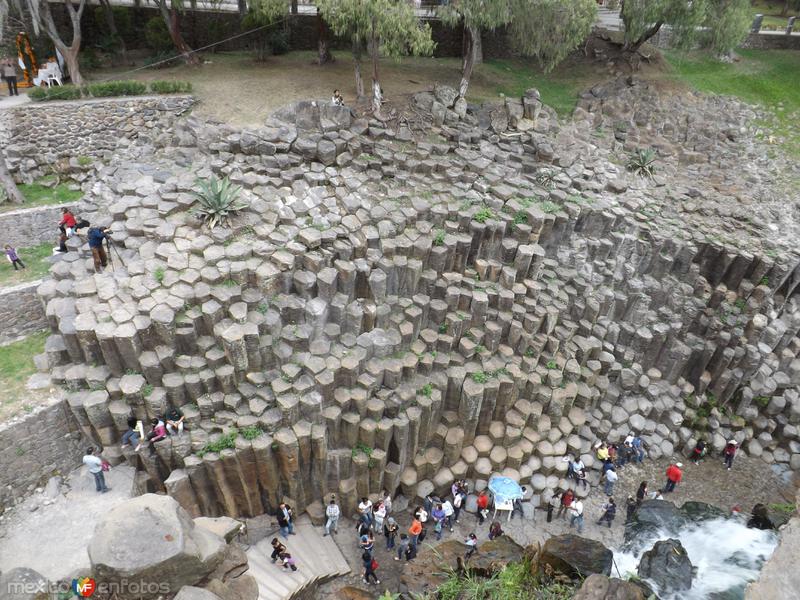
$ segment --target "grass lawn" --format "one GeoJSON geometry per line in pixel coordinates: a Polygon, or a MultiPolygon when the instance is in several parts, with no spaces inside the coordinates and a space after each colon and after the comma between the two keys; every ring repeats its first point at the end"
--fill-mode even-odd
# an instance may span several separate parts
{"type": "Polygon", "coordinates": [[[797,126],[800,119],[800,88],[798,77],[800,70],[800,53],[788,50],[739,50],[740,61],[729,64],[721,63],[703,54],[666,53],[667,59],[672,68],[671,77],[682,81],[703,92],[736,96],[748,102],[766,107],[774,114],[774,122],[769,124],[773,133],[780,138],[785,149],[794,155],[800,156],[800,131],[797,126]]]}
{"type": "Polygon", "coordinates": [[[57,205],[67,203],[74,202],[80,199],[82,195],[81,191],[69,190],[69,183],[61,183],[55,186],[49,186],[46,178],[30,184],[23,184],[17,185],[27,201],[22,205],[7,203],[0,205],[0,213],[26,208],[49,205],[57,205]]]}
{"type": "Polygon", "coordinates": [[[0,389],[4,390],[0,397],[0,421],[5,419],[20,411],[30,412],[36,402],[41,399],[42,394],[30,392],[24,388],[28,378],[36,371],[33,361],[33,356],[43,352],[48,331],[42,331],[32,334],[23,340],[4,346],[0,346],[0,389]]]}
{"type": "Polygon", "coordinates": [[[56,244],[49,242],[30,248],[17,248],[17,253],[27,268],[15,271],[13,267],[3,254],[4,259],[0,268],[0,286],[11,286],[24,282],[38,279],[46,275],[51,265],[48,259],[52,254],[52,249],[56,244]]]}
{"type": "Polygon", "coordinates": [[[789,10],[786,16],[781,15],[784,5],[784,0],[751,0],[753,16],[760,14],[764,15],[762,23],[762,29],[772,29],[781,30],[786,28],[789,16],[800,16],[800,10],[790,6],[789,10]]]}
{"type": "Polygon", "coordinates": [[[488,61],[480,67],[481,71],[489,74],[489,79],[494,81],[495,92],[520,99],[526,89],[537,88],[544,103],[554,108],[561,117],[568,116],[576,106],[579,92],[593,85],[603,79],[603,75],[596,67],[583,62],[574,62],[568,59],[549,73],[545,73],[534,60],[497,59],[488,61]]]}

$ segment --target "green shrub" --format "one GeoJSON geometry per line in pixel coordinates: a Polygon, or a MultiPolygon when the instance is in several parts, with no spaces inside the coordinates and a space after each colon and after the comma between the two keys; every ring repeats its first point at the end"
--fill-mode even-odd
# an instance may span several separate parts
{"type": "Polygon", "coordinates": [[[426,384],[420,389],[419,393],[423,396],[427,397],[431,397],[433,389],[433,386],[429,383],[427,384],[426,384]]]}
{"type": "Polygon", "coordinates": [[[164,20],[161,16],[154,16],[147,21],[145,27],[145,41],[147,46],[158,53],[162,53],[173,49],[173,42],[164,20]]]}
{"type": "Polygon", "coordinates": [[[150,91],[159,94],[177,94],[190,93],[192,90],[192,85],[190,82],[180,81],[154,81],[150,83],[150,91]]]}
{"type": "Polygon", "coordinates": [[[252,440],[260,436],[264,432],[258,425],[252,425],[254,426],[247,427],[241,430],[241,435],[244,439],[248,440],[252,440]]]}
{"type": "Polygon", "coordinates": [[[274,55],[282,55],[289,52],[289,39],[287,30],[280,28],[272,31],[268,34],[268,43],[271,48],[274,55]]]}
{"type": "Polygon", "coordinates": [[[203,449],[198,454],[202,455],[209,452],[218,453],[225,449],[235,449],[235,441],[239,433],[237,429],[234,428],[224,435],[220,436],[217,440],[207,443],[203,449]]]}
{"type": "Polygon", "coordinates": [[[107,81],[92,83],[88,85],[88,90],[91,96],[96,98],[118,96],[131,96],[142,95],[147,92],[147,87],[145,83],[134,81],[128,81],[122,80],[120,81],[107,81]]]}
{"type": "Polygon", "coordinates": [[[41,102],[46,101],[73,100],[81,98],[81,89],[72,85],[66,85],[55,87],[34,87],[27,95],[34,101],[41,102]]]}
{"type": "Polygon", "coordinates": [[[437,230],[434,236],[433,241],[433,245],[436,246],[442,246],[444,243],[445,238],[445,234],[444,230],[437,230]]]}
{"type": "Polygon", "coordinates": [[[154,272],[154,278],[160,285],[163,281],[165,276],[165,269],[162,267],[157,267],[154,272]]]}
{"type": "Polygon", "coordinates": [[[488,382],[489,376],[485,373],[481,371],[472,374],[471,376],[472,380],[478,383],[482,384],[488,382]]]}
{"type": "Polygon", "coordinates": [[[242,189],[232,185],[227,177],[220,180],[215,175],[207,180],[197,180],[198,190],[194,192],[197,206],[193,208],[191,212],[205,223],[210,229],[221,223],[227,224],[230,217],[247,207],[243,200],[238,199],[242,189]]]}
{"type": "Polygon", "coordinates": [[[493,219],[495,215],[494,215],[493,211],[489,208],[484,206],[473,216],[473,220],[479,223],[484,223],[488,220],[493,219]]]}
{"type": "Polygon", "coordinates": [[[627,166],[629,170],[644,177],[651,177],[655,174],[656,168],[655,169],[656,154],[655,150],[651,148],[640,149],[632,153],[629,158],[627,166]]]}

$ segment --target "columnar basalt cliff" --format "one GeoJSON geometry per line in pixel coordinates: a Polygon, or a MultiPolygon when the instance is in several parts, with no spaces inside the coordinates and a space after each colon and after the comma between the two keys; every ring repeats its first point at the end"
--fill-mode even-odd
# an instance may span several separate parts
{"type": "Polygon", "coordinates": [[[485,481],[495,472],[516,477],[546,499],[565,474],[564,454],[579,454],[590,468],[595,439],[619,440],[632,430],[642,433],[653,458],[682,453],[702,434],[719,450],[729,437],[779,469],[800,469],[798,260],[786,240],[763,229],[782,220],[786,199],[769,196],[774,175],[753,135],[753,109],[728,99],[660,97],[645,110],[638,101],[655,94],[646,84],[622,81],[586,94],[571,123],[560,124],[534,91],[499,108],[461,107],[446,87],[416,97],[418,121],[393,123],[352,119],[348,110],[307,101],[277,113],[261,129],[242,131],[189,118],[175,123],[173,140],[150,161],[102,169],[82,207],[95,223],[114,223],[113,267],[94,275],[89,251],[77,238],[39,291],[52,332],[46,349],[53,380],[69,388],[68,404],[85,433],[106,447],[106,454],[139,465],[141,490],[167,491],[192,515],[252,516],[273,510],[284,497],[303,510],[335,491],[350,510],[358,497],[387,489],[413,500],[462,477],[485,481]],[[228,228],[204,229],[190,213],[195,178],[223,174],[242,187],[249,206],[228,228]],[[172,406],[182,408],[189,431],[155,444],[155,454],[117,450],[129,414],[146,420],[172,406]],[[659,149],[659,173],[651,180],[626,172],[627,151],[645,146],[659,149]]]}

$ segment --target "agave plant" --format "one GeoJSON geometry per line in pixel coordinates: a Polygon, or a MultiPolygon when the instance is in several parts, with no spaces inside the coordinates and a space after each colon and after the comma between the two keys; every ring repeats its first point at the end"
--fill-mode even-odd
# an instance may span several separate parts
{"type": "Polygon", "coordinates": [[[651,148],[637,150],[631,154],[627,165],[628,169],[644,177],[652,177],[655,173],[655,168],[656,154],[655,150],[651,148]]]}
{"type": "Polygon", "coordinates": [[[239,198],[241,191],[240,187],[232,185],[227,177],[220,179],[213,176],[206,180],[197,179],[198,188],[194,193],[196,205],[192,210],[192,214],[202,220],[210,229],[219,224],[228,224],[229,218],[248,205],[239,198]]]}

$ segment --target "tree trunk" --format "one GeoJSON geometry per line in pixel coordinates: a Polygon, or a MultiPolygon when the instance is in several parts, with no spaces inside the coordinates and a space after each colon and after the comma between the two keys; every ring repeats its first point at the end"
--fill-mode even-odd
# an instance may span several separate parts
{"type": "Polygon", "coordinates": [[[71,82],[76,86],[81,86],[84,82],[80,69],[78,57],[79,49],[74,46],[60,48],[60,51],[63,57],[70,75],[71,82]]]}
{"type": "Polygon", "coordinates": [[[380,116],[383,97],[379,79],[379,40],[376,33],[373,20],[373,32],[369,42],[369,50],[372,66],[372,107],[374,116],[380,116]]]}
{"type": "Polygon", "coordinates": [[[471,29],[471,35],[473,42],[473,60],[474,64],[483,64],[482,39],[481,30],[479,27],[475,27],[471,29]]]}
{"type": "Polygon", "coordinates": [[[781,12],[781,16],[787,16],[789,11],[791,0],[784,0],[784,4],[781,12]]]}
{"type": "Polygon", "coordinates": [[[632,54],[638,53],[641,46],[657,34],[664,23],[658,20],[651,28],[646,31],[636,40],[632,42],[627,42],[623,47],[624,50],[632,54]]]}
{"type": "Polygon", "coordinates": [[[364,96],[364,86],[361,71],[361,47],[359,42],[353,42],[353,51],[354,69],[356,88],[356,94],[359,99],[364,96]]]}
{"type": "Polygon", "coordinates": [[[176,50],[182,55],[186,63],[190,65],[200,65],[199,57],[194,53],[183,37],[180,30],[180,13],[174,8],[168,8],[166,4],[166,0],[158,0],[159,9],[167,27],[176,50]]]}
{"type": "Polygon", "coordinates": [[[16,204],[22,204],[25,200],[12,177],[8,169],[5,157],[0,152],[0,183],[5,191],[9,201],[16,204]]]}
{"type": "Polygon", "coordinates": [[[120,35],[116,26],[113,10],[110,4],[109,0],[100,0],[100,3],[103,8],[106,21],[110,34],[114,39],[119,41],[120,47],[120,53],[122,57],[123,64],[128,64],[127,55],[127,50],[125,42],[121,35],[120,35]]]}
{"type": "Polygon", "coordinates": [[[67,65],[72,83],[77,86],[83,85],[83,81],[77,56],[80,49],[82,39],[81,26],[81,19],[87,0],[80,0],[77,11],[70,0],[66,0],[65,6],[72,25],[72,38],[71,45],[67,46],[60,35],[53,18],[49,2],[43,2],[40,7],[39,18],[39,24],[46,32],[52,43],[61,53],[67,65]]]}
{"type": "Polygon", "coordinates": [[[462,69],[462,75],[459,87],[459,96],[465,99],[475,63],[476,56],[475,47],[475,41],[480,38],[480,30],[477,28],[464,28],[464,35],[462,69]]]}
{"type": "Polygon", "coordinates": [[[318,10],[317,15],[318,43],[318,57],[317,61],[319,65],[334,62],[334,58],[330,51],[330,39],[328,27],[318,10]]]}

